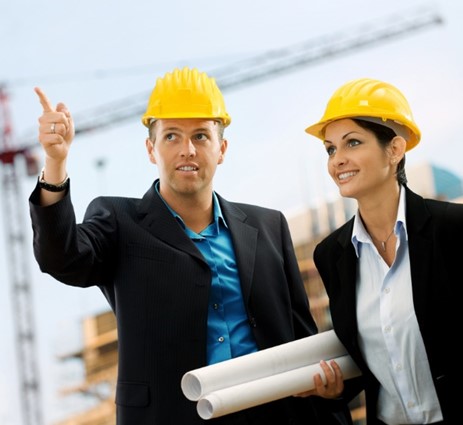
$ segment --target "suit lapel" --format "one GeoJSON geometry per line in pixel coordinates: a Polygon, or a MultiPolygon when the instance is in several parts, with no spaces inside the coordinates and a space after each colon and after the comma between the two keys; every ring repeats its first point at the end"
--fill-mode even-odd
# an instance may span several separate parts
{"type": "Polygon", "coordinates": [[[339,300],[339,304],[335,307],[338,312],[337,317],[343,317],[343,321],[335,325],[345,329],[344,335],[351,335],[353,339],[349,342],[357,348],[357,336],[358,330],[356,318],[356,288],[357,266],[357,258],[351,242],[351,238],[353,225],[353,218],[350,222],[351,224],[344,227],[343,231],[339,234],[337,242],[340,244],[340,255],[336,264],[339,282],[339,284],[332,286],[340,292],[332,298],[339,300]]]}
{"type": "MultiPolygon", "coordinates": [[[[160,197],[157,193],[153,184],[142,199],[139,208],[140,223],[144,227],[153,235],[168,244],[189,254],[203,262],[205,261],[200,252],[193,243],[170,212],[160,197]]],[[[252,278],[254,273],[257,244],[258,229],[245,223],[247,216],[243,211],[221,197],[217,194],[225,220],[231,232],[242,289],[245,302],[249,299],[250,292],[252,284],[252,278]]]]}
{"type": "Polygon", "coordinates": [[[424,199],[406,188],[406,207],[407,227],[412,286],[415,311],[419,321],[425,316],[425,301],[428,297],[427,293],[432,283],[430,281],[432,274],[429,269],[432,265],[432,252],[433,242],[432,235],[427,233],[425,225],[430,220],[430,215],[426,207],[424,199]]]}
{"type": "Polygon", "coordinates": [[[230,230],[232,237],[239,275],[240,277],[243,296],[245,303],[248,301],[252,284],[252,278],[254,273],[257,244],[258,229],[245,223],[247,216],[244,212],[218,195],[217,195],[227,224],[230,230]]]}
{"type": "Polygon", "coordinates": [[[153,184],[143,197],[140,204],[139,208],[140,224],[144,227],[153,235],[176,249],[183,251],[204,262],[206,262],[200,252],[168,209],[163,201],[155,190],[155,185],[153,184]]]}

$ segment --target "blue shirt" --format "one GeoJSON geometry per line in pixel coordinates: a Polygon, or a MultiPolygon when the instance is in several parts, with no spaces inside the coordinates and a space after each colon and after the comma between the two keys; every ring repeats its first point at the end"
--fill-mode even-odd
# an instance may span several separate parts
{"type": "MultiPolygon", "coordinates": [[[[216,194],[213,191],[213,207],[214,215],[212,223],[198,234],[187,227],[180,216],[164,201],[171,212],[200,251],[211,269],[212,276],[209,302],[207,328],[207,364],[212,364],[257,351],[257,346],[252,334],[243,300],[234,250],[231,235],[222,213],[216,194]]],[[[159,194],[159,182],[155,187],[159,194]]]]}

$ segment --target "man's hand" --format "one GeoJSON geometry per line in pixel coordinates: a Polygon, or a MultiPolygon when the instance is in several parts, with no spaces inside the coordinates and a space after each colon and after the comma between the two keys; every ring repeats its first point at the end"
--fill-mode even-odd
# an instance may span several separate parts
{"type": "MultiPolygon", "coordinates": [[[[45,94],[39,87],[34,89],[37,94],[43,109],[43,113],[39,118],[39,140],[45,152],[45,162],[43,170],[43,178],[47,183],[57,185],[61,184],[67,177],[66,162],[70,146],[75,134],[74,124],[70,113],[64,103],[58,103],[55,109],[45,94]]],[[[41,188],[40,199],[41,205],[44,206],[54,204],[64,197],[64,192],[50,192],[41,188]]]]}
{"type": "Polygon", "coordinates": [[[40,88],[36,87],[35,90],[38,96],[43,109],[43,113],[39,118],[39,140],[45,152],[47,158],[53,162],[65,162],[75,133],[74,125],[71,114],[63,103],[58,103],[55,109],[45,94],[40,88]]]}

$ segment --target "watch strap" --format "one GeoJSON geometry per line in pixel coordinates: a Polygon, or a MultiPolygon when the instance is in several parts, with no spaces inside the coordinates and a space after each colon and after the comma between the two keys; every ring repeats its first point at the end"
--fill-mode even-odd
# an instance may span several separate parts
{"type": "Polygon", "coordinates": [[[44,169],[42,169],[38,179],[38,184],[40,188],[51,192],[60,192],[68,189],[70,185],[69,175],[66,175],[66,177],[61,183],[57,184],[52,184],[45,181],[44,176],[44,169]]]}

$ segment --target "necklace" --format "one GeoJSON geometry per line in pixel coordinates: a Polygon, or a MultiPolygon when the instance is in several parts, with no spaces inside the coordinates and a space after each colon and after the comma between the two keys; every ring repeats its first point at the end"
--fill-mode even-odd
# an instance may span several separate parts
{"type": "Polygon", "coordinates": [[[391,232],[386,239],[387,240],[381,241],[377,239],[380,243],[383,251],[386,251],[386,245],[388,241],[394,232],[394,227],[391,232]]]}

